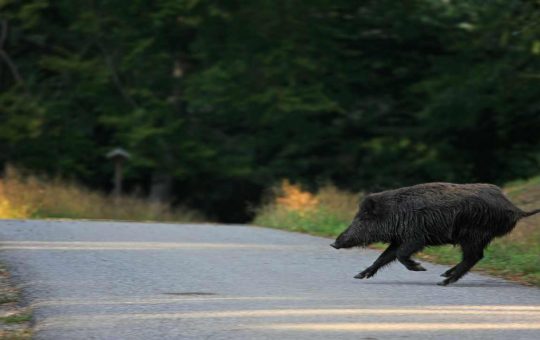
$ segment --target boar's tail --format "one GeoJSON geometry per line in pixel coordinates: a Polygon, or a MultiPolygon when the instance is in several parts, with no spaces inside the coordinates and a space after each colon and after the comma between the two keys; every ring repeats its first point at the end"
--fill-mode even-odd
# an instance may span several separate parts
{"type": "Polygon", "coordinates": [[[522,217],[528,217],[538,213],[540,213],[540,209],[535,209],[535,210],[528,212],[523,211],[522,213],[522,217]]]}

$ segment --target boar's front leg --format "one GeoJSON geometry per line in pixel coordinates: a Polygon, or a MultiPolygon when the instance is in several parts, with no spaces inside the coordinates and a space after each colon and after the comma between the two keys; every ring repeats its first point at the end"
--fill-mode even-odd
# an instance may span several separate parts
{"type": "Polygon", "coordinates": [[[398,247],[398,243],[391,243],[388,247],[376,260],[371,266],[366,269],[353,277],[359,279],[369,278],[376,274],[377,271],[382,267],[390,263],[396,259],[396,254],[398,247]]]}
{"type": "Polygon", "coordinates": [[[409,270],[414,271],[426,271],[425,267],[422,267],[420,263],[413,261],[410,257],[423,249],[425,245],[423,241],[417,240],[419,241],[411,241],[404,243],[398,248],[397,253],[397,257],[400,262],[409,270]]]}

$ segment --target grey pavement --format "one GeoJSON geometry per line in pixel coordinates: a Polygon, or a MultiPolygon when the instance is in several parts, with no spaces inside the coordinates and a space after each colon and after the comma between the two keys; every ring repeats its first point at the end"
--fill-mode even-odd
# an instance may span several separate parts
{"type": "Polygon", "coordinates": [[[374,279],[358,280],[352,277],[370,264],[378,255],[378,251],[357,249],[337,251],[328,246],[331,240],[307,235],[249,226],[69,221],[0,221],[0,259],[11,268],[15,282],[22,287],[25,302],[34,308],[36,339],[500,339],[540,339],[540,289],[518,285],[504,280],[471,273],[455,285],[440,287],[436,285],[445,266],[426,264],[427,272],[410,272],[397,263],[385,268],[374,279]]]}

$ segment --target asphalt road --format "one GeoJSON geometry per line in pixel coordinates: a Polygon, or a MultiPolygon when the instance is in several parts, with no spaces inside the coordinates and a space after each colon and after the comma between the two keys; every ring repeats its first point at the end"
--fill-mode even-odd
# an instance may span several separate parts
{"type": "Polygon", "coordinates": [[[357,280],[352,277],[370,264],[379,253],[371,250],[333,250],[328,239],[256,227],[221,225],[189,225],[133,223],[47,221],[0,221],[0,258],[12,268],[14,280],[22,286],[25,302],[34,308],[36,339],[354,339],[540,339],[540,289],[521,286],[502,280],[471,273],[453,286],[441,287],[436,285],[446,267],[426,264],[427,272],[410,272],[397,263],[392,265],[370,280],[357,280]]]}

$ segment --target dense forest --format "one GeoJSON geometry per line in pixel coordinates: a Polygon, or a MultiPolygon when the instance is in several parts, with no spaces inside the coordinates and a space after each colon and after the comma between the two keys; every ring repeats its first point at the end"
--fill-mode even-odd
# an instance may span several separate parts
{"type": "Polygon", "coordinates": [[[499,183],[540,173],[540,3],[535,0],[413,0],[409,1],[369,0],[153,0],[110,1],[96,0],[0,0],[0,165],[10,164],[35,172],[72,179],[107,192],[111,188],[112,167],[104,155],[113,147],[122,146],[133,155],[126,169],[126,192],[187,204],[204,212],[211,218],[229,222],[242,222],[250,218],[249,208],[257,205],[267,189],[285,177],[312,189],[329,182],[347,190],[375,190],[427,181],[485,181],[499,183]]]}

